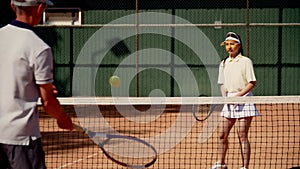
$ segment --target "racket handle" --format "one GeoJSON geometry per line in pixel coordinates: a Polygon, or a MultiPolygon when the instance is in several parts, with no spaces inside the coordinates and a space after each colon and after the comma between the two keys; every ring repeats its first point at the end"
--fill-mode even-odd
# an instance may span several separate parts
{"type": "Polygon", "coordinates": [[[93,138],[94,137],[105,137],[109,136],[105,133],[99,133],[90,131],[87,129],[78,125],[73,123],[73,125],[74,129],[78,131],[88,135],[88,136],[93,138]]]}
{"type": "Polygon", "coordinates": [[[82,127],[78,125],[73,123],[73,125],[74,129],[83,133],[87,134],[87,131],[82,127]]]}

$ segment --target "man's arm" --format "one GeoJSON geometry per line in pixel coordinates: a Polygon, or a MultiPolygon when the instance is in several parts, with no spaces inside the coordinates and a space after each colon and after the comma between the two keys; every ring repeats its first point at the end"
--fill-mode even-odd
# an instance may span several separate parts
{"type": "Polygon", "coordinates": [[[48,84],[39,85],[40,94],[43,106],[44,106],[46,112],[51,116],[56,119],[59,127],[63,129],[67,129],[72,130],[73,128],[72,122],[70,118],[63,111],[55,95],[56,91],[53,84],[52,83],[48,83],[48,84]]]}

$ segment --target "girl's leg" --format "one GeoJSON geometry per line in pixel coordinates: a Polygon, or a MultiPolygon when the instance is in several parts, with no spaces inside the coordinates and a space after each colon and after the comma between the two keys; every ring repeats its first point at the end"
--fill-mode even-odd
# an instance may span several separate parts
{"type": "Polygon", "coordinates": [[[241,150],[243,158],[243,162],[244,166],[242,166],[248,168],[249,164],[251,151],[250,144],[248,138],[248,132],[251,124],[252,118],[253,117],[245,117],[247,118],[243,118],[239,119],[238,133],[240,144],[241,142],[241,150]]]}
{"type": "Polygon", "coordinates": [[[225,160],[226,154],[228,147],[228,136],[230,132],[231,128],[232,128],[236,121],[236,119],[230,118],[223,118],[220,124],[219,129],[219,138],[218,155],[218,163],[223,164],[225,164],[225,160]]]}

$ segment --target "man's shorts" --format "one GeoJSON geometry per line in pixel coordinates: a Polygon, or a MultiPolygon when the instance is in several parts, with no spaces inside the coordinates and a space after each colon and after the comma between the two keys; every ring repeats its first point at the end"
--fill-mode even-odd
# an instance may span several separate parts
{"type": "Polygon", "coordinates": [[[17,145],[0,144],[0,163],[1,169],[46,169],[45,160],[45,155],[43,150],[42,147],[41,139],[40,138],[39,139],[32,141],[31,139],[29,146],[17,145]]]}

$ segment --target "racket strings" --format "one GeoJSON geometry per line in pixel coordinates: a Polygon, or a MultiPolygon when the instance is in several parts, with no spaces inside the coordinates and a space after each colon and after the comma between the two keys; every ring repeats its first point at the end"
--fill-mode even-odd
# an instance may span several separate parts
{"type": "Polygon", "coordinates": [[[201,121],[203,121],[208,117],[211,110],[211,105],[206,104],[202,104],[196,105],[194,103],[192,108],[193,114],[196,119],[196,120],[201,121]]]}
{"type": "Polygon", "coordinates": [[[101,143],[100,147],[101,147],[105,154],[115,161],[130,166],[144,166],[146,165],[154,162],[156,158],[156,150],[150,145],[142,141],[137,141],[136,139],[120,138],[110,138],[101,143]]]}

